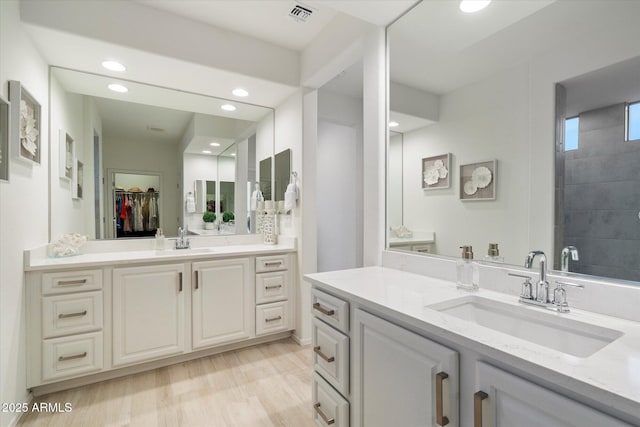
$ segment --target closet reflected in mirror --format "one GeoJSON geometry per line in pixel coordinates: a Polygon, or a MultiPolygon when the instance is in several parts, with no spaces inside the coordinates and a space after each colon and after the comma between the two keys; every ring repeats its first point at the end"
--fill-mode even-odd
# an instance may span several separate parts
{"type": "MultiPolygon", "coordinates": [[[[241,221],[243,227],[236,227],[236,218],[248,218],[248,185],[256,181],[257,160],[273,157],[273,109],[119,79],[129,90],[125,93],[112,92],[108,88],[113,78],[56,67],[50,67],[50,128],[53,133],[61,129],[74,136],[76,160],[84,164],[84,194],[82,199],[72,199],[72,183],[59,177],[59,156],[50,155],[50,238],[69,232],[85,234],[91,239],[114,238],[118,236],[118,219],[115,190],[117,186],[110,175],[111,170],[141,175],[155,174],[161,177],[161,184],[158,208],[157,226],[169,237],[177,235],[178,227],[187,227],[193,231],[204,228],[203,214],[209,202],[218,222],[215,230],[227,234],[248,232],[247,221],[241,221]],[[196,181],[203,182],[205,205],[196,203],[196,181]],[[231,112],[220,109],[224,103],[233,103],[237,110],[231,112]],[[214,183],[208,192],[206,182],[214,183]]],[[[271,164],[263,171],[267,200],[271,197],[271,164]]],[[[139,196],[123,194],[132,187],[139,187],[144,194],[151,185],[133,184],[122,188],[122,199],[134,199],[139,196]]],[[[146,237],[153,232],[143,226],[139,233],[126,233],[122,237],[146,237]]],[[[51,153],[59,153],[58,138],[51,138],[51,153]]]]}

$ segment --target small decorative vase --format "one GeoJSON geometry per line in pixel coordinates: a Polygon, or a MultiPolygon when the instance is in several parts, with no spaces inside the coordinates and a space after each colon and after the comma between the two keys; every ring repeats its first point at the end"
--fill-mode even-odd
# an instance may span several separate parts
{"type": "Polygon", "coordinates": [[[275,211],[268,211],[263,215],[262,224],[263,244],[277,244],[277,236],[275,233],[275,211]]]}
{"type": "Polygon", "coordinates": [[[214,228],[214,223],[212,222],[205,222],[205,227],[203,227],[207,230],[213,230],[214,228]]]}

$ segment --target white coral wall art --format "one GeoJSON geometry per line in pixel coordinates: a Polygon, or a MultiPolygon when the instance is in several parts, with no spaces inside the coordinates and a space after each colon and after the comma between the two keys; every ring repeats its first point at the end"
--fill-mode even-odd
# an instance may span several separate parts
{"type": "Polygon", "coordinates": [[[41,148],[41,108],[39,103],[21,85],[19,81],[9,81],[9,93],[11,105],[11,137],[10,135],[12,149],[16,158],[40,164],[41,148]]]}
{"type": "Polygon", "coordinates": [[[9,140],[10,136],[9,131],[9,115],[10,105],[0,97],[0,181],[9,181],[9,140]]]}
{"type": "Polygon", "coordinates": [[[451,154],[443,154],[422,159],[422,187],[424,190],[449,188],[450,184],[451,154]]]}
{"type": "Polygon", "coordinates": [[[464,201],[483,200],[496,200],[496,184],[497,160],[491,160],[489,161],[460,165],[460,199],[464,201]]]}

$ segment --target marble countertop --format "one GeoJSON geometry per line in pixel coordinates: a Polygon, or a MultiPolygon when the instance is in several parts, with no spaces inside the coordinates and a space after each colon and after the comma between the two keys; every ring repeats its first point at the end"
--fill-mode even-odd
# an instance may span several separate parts
{"type": "MultiPolygon", "coordinates": [[[[305,279],[337,295],[356,303],[374,308],[386,316],[400,320],[424,331],[432,336],[451,341],[530,373],[545,381],[568,389],[587,398],[593,399],[625,413],[640,418],[640,323],[576,309],[566,314],[544,311],[545,313],[620,331],[624,335],[590,356],[583,358],[570,355],[425,307],[472,294],[456,288],[455,283],[384,267],[365,268],[305,275],[305,279]]],[[[521,305],[514,296],[481,288],[475,295],[519,307],[525,310],[539,311],[544,309],[521,305]]]]}
{"type": "MultiPolygon", "coordinates": [[[[257,243],[217,245],[209,246],[197,246],[190,249],[172,249],[159,250],[139,248],[132,250],[113,250],[80,254],[75,256],[54,258],[46,256],[46,251],[40,250],[25,251],[25,271],[53,270],[58,269],[83,268],[116,264],[121,265],[154,262],[180,261],[208,259],[219,257],[261,255],[292,252],[296,250],[294,241],[287,241],[272,245],[257,243]]],[[[150,247],[153,240],[148,240],[150,247]]]]}

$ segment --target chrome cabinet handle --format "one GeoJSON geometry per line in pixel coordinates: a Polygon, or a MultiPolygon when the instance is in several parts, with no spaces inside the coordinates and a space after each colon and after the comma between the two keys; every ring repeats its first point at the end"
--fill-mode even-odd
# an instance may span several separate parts
{"type": "Polygon", "coordinates": [[[321,405],[320,403],[314,403],[314,408],[317,413],[324,422],[328,425],[334,424],[335,422],[335,418],[330,418],[320,409],[321,405]]]}
{"type": "Polygon", "coordinates": [[[276,316],[278,317],[271,318],[267,318],[266,317],[265,322],[269,322],[281,320],[282,318],[282,316],[276,316]]]}
{"type": "Polygon", "coordinates": [[[77,280],[73,280],[59,281],[57,283],[58,286],[76,286],[80,285],[85,284],[87,283],[87,279],[81,279],[77,280]]]}
{"type": "Polygon", "coordinates": [[[275,289],[282,288],[282,285],[280,284],[278,285],[271,285],[265,286],[265,290],[275,289]]]}
{"type": "Polygon", "coordinates": [[[443,372],[436,373],[436,421],[439,426],[445,426],[449,424],[449,418],[443,414],[444,410],[443,381],[449,377],[447,373],[443,372]]]}
{"type": "Polygon", "coordinates": [[[179,292],[182,292],[183,290],[183,274],[182,272],[178,272],[179,284],[179,292]]]}
{"type": "Polygon", "coordinates": [[[335,361],[335,357],[333,356],[328,356],[321,351],[321,347],[319,346],[317,346],[313,348],[314,353],[315,353],[322,358],[325,362],[330,363],[334,362],[335,361]]]}
{"type": "Polygon", "coordinates": [[[199,289],[199,272],[197,269],[195,272],[195,288],[196,290],[199,289]]]}
{"type": "Polygon", "coordinates": [[[283,265],[283,262],[281,261],[278,261],[274,262],[264,262],[264,266],[266,267],[281,266],[283,265]]]}
{"type": "Polygon", "coordinates": [[[87,352],[82,352],[84,353],[68,356],[60,356],[58,359],[58,361],[66,361],[70,360],[83,358],[87,356],[87,352]]]}
{"type": "Polygon", "coordinates": [[[333,316],[335,313],[336,312],[332,309],[327,309],[321,306],[320,303],[317,302],[313,304],[313,309],[314,309],[328,316],[333,316]]]}
{"type": "Polygon", "coordinates": [[[85,316],[87,314],[87,310],[83,310],[85,311],[72,313],[64,314],[59,314],[58,317],[60,319],[68,318],[85,316]]]}
{"type": "Polygon", "coordinates": [[[488,394],[482,391],[479,391],[474,394],[474,427],[482,427],[483,422],[482,421],[483,416],[482,415],[482,405],[483,401],[489,397],[488,394]]]}

